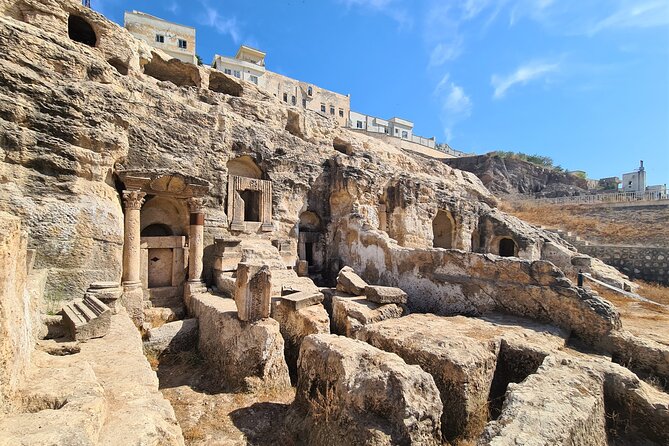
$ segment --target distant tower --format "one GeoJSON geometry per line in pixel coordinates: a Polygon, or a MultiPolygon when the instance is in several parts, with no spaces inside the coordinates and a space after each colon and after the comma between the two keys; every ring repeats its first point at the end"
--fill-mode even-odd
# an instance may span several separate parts
{"type": "Polygon", "coordinates": [[[91,8],[91,0],[82,0],[83,6],[90,8],[91,8]]]}

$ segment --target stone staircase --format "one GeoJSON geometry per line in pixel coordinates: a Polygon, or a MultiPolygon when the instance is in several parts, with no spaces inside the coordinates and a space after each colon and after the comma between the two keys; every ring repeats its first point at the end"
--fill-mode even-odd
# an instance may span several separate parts
{"type": "Polygon", "coordinates": [[[110,308],[97,298],[91,295],[87,295],[81,300],[76,300],[65,305],[62,310],[63,318],[63,323],[71,338],[78,341],[84,341],[89,339],[102,337],[108,333],[111,321],[111,312],[110,308]]]}

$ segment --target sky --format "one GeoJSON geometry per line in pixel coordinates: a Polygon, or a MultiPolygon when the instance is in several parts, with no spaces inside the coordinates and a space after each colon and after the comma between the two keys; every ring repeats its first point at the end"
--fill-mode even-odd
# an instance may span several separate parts
{"type": "Polygon", "coordinates": [[[147,0],[92,0],[92,7],[122,25],[124,10],[138,10],[197,28],[197,53],[209,64],[215,54],[233,56],[241,43],[266,51],[266,66],[270,70],[351,96],[351,110],[385,118],[398,116],[415,122],[414,134],[431,137],[466,152],[483,153],[495,150],[514,151],[551,157],[557,165],[573,170],[585,170],[590,178],[618,176],[636,169],[643,158],[649,185],[669,183],[669,0],[235,0],[147,0]]]}

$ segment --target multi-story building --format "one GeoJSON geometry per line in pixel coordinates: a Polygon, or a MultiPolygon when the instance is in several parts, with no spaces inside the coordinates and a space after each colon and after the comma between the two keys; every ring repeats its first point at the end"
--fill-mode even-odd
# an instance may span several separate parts
{"type": "Polygon", "coordinates": [[[248,81],[252,82],[260,86],[264,86],[266,70],[265,67],[265,59],[266,53],[247,46],[241,45],[234,58],[219,55],[215,55],[212,66],[226,74],[248,81]]]}
{"type": "Polygon", "coordinates": [[[165,52],[169,55],[182,61],[190,63],[197,64],[197,59],[195,50],[196,46],[196,32],[195,28],[170,22],[139,11],[133,11],[124,13],[124,26],[133,36],[146,42],[150,45],[165,52]]]}
{"type": "Polygon", "coordinates": [[[350,96],[330,91],[309,83],[298,80],[267,70],[265,66],[265,59],[266,53],[242,44],[234,58],[218,55],[214,55],[213,67],[229,75],[252,82],[287,104],[314,111],[322,115],[333,118],[342,126],[346,126],[348,122],[350,109],[350,96]]]}

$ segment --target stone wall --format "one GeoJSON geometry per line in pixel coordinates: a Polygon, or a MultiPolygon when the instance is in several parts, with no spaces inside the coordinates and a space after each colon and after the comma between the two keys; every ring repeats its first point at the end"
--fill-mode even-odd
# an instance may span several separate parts
{"type": "Polygon", "coordinates": [[[533,261],[453,250],[426,248],[401,248],[383,232],[362,227],[358,218],[353,217],[341,223],[340,231],[346,234],[346,242],[339,245],[339,254],[342,261],[351,266],[368,282],[401,288],[409,295],[408,306],[412,311],[442,315],[464,314],[479,315],[491,312],[501,312],[530,318],[555,325],[569,330],[582,339],[593,344],[602,345],[612,331],[620,329],[621,325],[618,313],[610,303],[573,285],[557,267],[546,261],[533,261]]]}
{"type": "Polygon", "coordinates": [[[666,285],[669,285],[669,248],[611,245],[603,245],[583,244],[578,246],[578,251],[590,256],[599,258],[607,264],[616,268],[633,279],[641,279],[666,285]]]}
{"type": "Polygon", "coordinates": [[[34,344],[32,315],[34,308],[30,300],[30,294],[25,291],[27,277],[26,254],[26,238],[21,232],[21,227],[19,219],[0,212],[0,350],[0,414],[11,409],[10,405],[12,394],[20,384],[30,363],[30,357],[34,344]]]}

